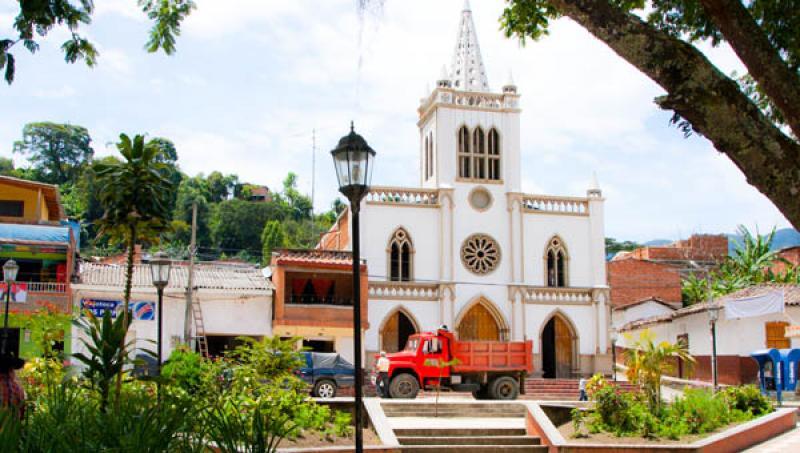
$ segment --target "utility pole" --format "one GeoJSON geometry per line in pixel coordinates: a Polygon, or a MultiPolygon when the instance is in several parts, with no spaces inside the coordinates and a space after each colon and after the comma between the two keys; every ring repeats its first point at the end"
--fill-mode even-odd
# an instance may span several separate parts
{"type": "Polygon", "coordinates": [[[196,243],[197,221],[197,204],[195,201],[192,206],[192,219],[191,240],[190,245],[188,250],[189,256],[188,274],[186,296],[184,331],[184,342],[192,349],[192,330],[193,312],[192,308],[193,300],[193,278],[194,260],[197,250],[196,243]]]}
{"type": "MultiPolygon", "coordinates": [[[[315,129],[312,129],[312,176],[311,199],[311,227],[312,237],[316,236],[315,227],[314,211],[315,191],[315,164],[316,144],[316,140],[315,129]]],[[[311,244],[312,248],[315,244],[311,244]]]]}

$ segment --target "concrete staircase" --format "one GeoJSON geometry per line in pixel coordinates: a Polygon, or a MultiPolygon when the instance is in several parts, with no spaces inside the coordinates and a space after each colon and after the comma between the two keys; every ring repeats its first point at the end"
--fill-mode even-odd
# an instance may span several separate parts
{"type": "Polygon", "coordinates": [[[482,453],[496,452],[545,453],[549,450],[542,446],[538,437],[527,435],[524,422],[527,409],[524,405],[503,403],[439,402],[438,410],[432,401],[423,402],[414,401],[403,403],[382,402],[381,406],[394,432],[403,453],[435,452],[482,453]]]}
{"type": "MultiPolygon", "coordinates": [[[[520,399],[533,400],[574,401],[578,400],[580,395],[578,379],[526,379],[525,384],[525,395],[520,395],[520,399]]],[[[626,381],[617,381],[613,384],[622,390],[628,392],[637,391],[639,387],[626,381]]]]}

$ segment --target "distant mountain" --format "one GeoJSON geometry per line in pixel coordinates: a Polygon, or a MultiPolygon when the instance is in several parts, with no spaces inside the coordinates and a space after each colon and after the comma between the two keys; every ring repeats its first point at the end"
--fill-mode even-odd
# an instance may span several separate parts
{"type": "MultiPolygon", "coordinates": [[[[771,249],[774,250],[780,250],[786,248],[800,245],[800,232],[791,228],[776,229],[771,249]]],[[[742,236],[735,234],[729,234],[729,253],[733,254],[738,243],[739,247],[743,242],[742,236]]],[[[766,236],[767,234],[762,234],[762,236],[766,236]]]]}
{"type": "Polygon", "coordinates": [[[674,242],[673,240],[661,239],[655,239],[643,243],[642,245],[645,246],[663,246],[668,245],[674,242]]]}

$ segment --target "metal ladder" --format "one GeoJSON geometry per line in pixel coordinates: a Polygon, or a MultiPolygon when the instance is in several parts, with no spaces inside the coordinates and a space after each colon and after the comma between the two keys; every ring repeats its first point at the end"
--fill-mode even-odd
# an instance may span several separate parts
{"type": "Polygon", "coordinates": [[[192,298],[192,312],[195,323],[195,334],[194,338],[197,343],[199,351],[203,357],[209,358],[207,338],[205,334],[203,315],[200,303],[196,298],[192,298]]]}

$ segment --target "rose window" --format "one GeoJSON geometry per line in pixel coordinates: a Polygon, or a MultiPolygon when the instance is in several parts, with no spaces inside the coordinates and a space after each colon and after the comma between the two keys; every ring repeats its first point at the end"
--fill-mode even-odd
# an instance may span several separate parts
{"type": "Polygon", "coordinates": [[[473,234],[466,239],[462,245],[461,250],[461,257],[463,265],[472,272],[479,275],[487,274],[493,271],[497,266],[500,261],[500,250],[496,241],[488,235],[482,234],[473,234]]]}

